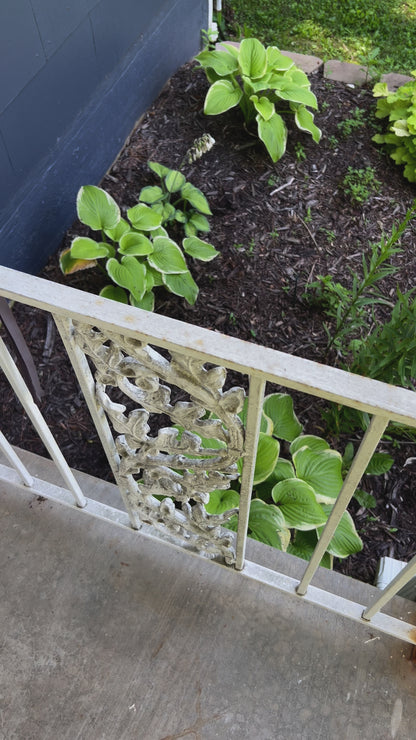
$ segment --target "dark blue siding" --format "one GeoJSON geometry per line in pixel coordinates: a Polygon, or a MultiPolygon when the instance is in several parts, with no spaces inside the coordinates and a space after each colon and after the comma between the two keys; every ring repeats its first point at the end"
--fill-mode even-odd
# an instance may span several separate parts
{"type": "Polygon", "coordinates": [[[38,271],[59,246],[63,234],[75,217],[75,196],[80,185],[99,181],[117,154],[135,122],[152,102],[170,75],[199,50],[200,30],[207,27],[207,0],[72,0],[63,4],[52,0],[3,0],[0,16],[3,64],[12,66],[7,95],[3,89],[5,105],[0,121],[0,263],[30,272],[38,271]],[[16,47],[23,58],[19,62],[16,47]],[[7,62],[7,48],[11,52],[7,62]]]}

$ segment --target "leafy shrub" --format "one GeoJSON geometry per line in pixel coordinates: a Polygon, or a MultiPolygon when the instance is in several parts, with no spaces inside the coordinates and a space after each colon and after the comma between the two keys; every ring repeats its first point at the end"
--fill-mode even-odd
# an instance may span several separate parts
{"type": "Polygon", "coordinates": [[[171,170],[157,163],[150,162],[149,166],[159,177],[161,185],[144,187],[139,195],[139,203],[127,211],[127,219],[122,218],[119,207],[113,198],[103,190],[94,186],[84,186],[79,190],[77,198],[77,211],[79,220],[94,231],[100,232],[99,241],[83,236],[75,237],[70,248],[60,255],[60,266],[65,275],[81,269],[96,266],[98,260],[105,259],[105,269],[112,282],[100,291],[102,296],[148,310],[154,310],[154,287],[163,286],[169,291],[184,298],[193,306],[198,294],[198,288],[187,266],[185,255],[204,261],[211,261],[218,253],[214,247],[197,236],[198,232],[210,231],[206,216],[211,214],[207,200],[201,191],[186,180],[179,170],[171,170]],[[174,223],[181,225],[186,233],[182,243],[183,251],[169,235],[167,228],[174,223]]]}
{"type": "MultiPolygon", "coordinates": [[[[379,98],[377,102],[376,117],[381,119],[388,118],[387,132],[373,136],[373,141],[384,145],[391,158],[399,165],[404,165],[404,176],[411,182],[416,182],[416,79],[405,83],[395,92],[389,92],[387,83],[377,83],[374,87],[373,92],[374,96],[379,98]]],[[[416,71],[410,73],[416,78],[416,71]]]]}
{"type": "Polygon", "coordinates": [[[313,115],[307,108],[317,109],[316,97],[310,89],[310,83],[305,73],[297,67],[291,59],[281,53],[276,46],[265,48],[258,39],[248,38],[242,41],[239,49],[231,45],[224,44],[224,50],[203,51],[195,58],[205,70],[210,86],[205,101],[204,112],[208,115],[218,115],[238,105],[242,111],[246,126],[256,119],[259,137],[266,147],[271,159],[275,162],[282,157],[286,149],[287,129],[282,117],[276,108],[276,104],[283,101],[294,115],[296,124],[300,130],[310,133],[315,142],[319,142],[322,133],[314,123],[313,115]]]}
{"type": "MultiPolygon", "coordinates": [[[[362,258],[363,276],[359,276],[357,272],[351,271],[352,287],[348,288],[337,282],[330,275],[320,276],[308,288],[313,291],[312,295],[306,295],[307,300],[317,301],[321,305],[332,322],[324,325],[328,337],[327,354],[331,348],[335,348],[342,367],[350,371],[389,383],[414,389],[416,381],[416,300],[413,289],[404,295],[397,287],[397,299],[394,304],[382,294],[378,284],[385,277],[394,275],[398,268],[389,262],[391,257],[401,251],[397,244],[415,214],[416,201],[399,225],[394,227],[388,240],[384,236],[379,244],[372,245],[370,259],[362,258]],[[380,324],[374,310],[378,304],[390,308],[390,317],[380,324]]],[[[336,433],[350,431],[356,428],[367,428],[369,421],[368,415],[333,403],[324,415],[328,428],[336,433]]]]}
{"type": "Polygon", "coordinates": [[[356,271],[350,270],[352,279],[352,287],[348,288],[339,283],[335,282],[331,275],[318,276],[316,280],[309,285],[305,298],[310,302],[317,302],[322,305],[326,313],[332,320],[332,325],[325,324],[328,340],[327,352],[334,346],[340,358],[347,358],[350,348],[350,344],[352,340],[368,334],[369,325],[369,309],[375,305],[391,305],[391,301],[384,297],[378,285],[384,278],[395,274],[398,268],[390,263],[391,257],[401,251],[397,245],[416,213],[416,200],[400,224],[393,226],[391,234],[387,237],[383,235],[379,243],[371,245],[370,259],[362,255],[362,278],[356,271]]]}

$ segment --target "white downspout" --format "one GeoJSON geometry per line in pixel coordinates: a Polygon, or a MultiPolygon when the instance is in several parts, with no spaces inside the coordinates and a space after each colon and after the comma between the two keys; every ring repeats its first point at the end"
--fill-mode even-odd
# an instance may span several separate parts
{"type": "MultiPolygon", "coordinates": [[[[218,37],[218,28],[217,23],[213,21],[213,0],[208,0],[208,30],[209,36],[211,41],[216,41],[218,37]]],[[[215,11],[221,11],[222,7],[222,0],[215,0],[215,11]]]]}

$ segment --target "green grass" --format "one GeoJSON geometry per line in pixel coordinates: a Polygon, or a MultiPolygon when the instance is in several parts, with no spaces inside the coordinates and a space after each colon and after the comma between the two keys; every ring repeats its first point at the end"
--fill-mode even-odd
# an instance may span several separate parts
{"type": "Polygon", "coordinates": [[[339,3],[332,0],[255,0],[225,0],[225,16],[229,18],[232,9],[233,20],[228,29],[228,36],[255,36],[268,45],[273,44],[282,49],[317,55],[325,60],[332,58],[363,64],[371,53],[378,49],[371,68],[378,72],[398,71],[408,74],[416,68],[416,0],[343,0],[339,3]]]}

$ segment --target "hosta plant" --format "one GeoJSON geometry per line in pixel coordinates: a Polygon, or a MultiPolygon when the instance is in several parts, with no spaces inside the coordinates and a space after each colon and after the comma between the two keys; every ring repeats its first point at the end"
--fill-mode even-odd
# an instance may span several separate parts
{"type": "MultiPolygon", "coordinates": [[[[376,117],[381,119],[388,118],[387,129],[385,133],[379,133],[372,137],[376,143],[383,144],[392,159],[399,165],[404,165],[404,176],[411,182],[416,182],[416,79],[414,79],[399,87],[396,92],[390,92],[386,83],[378,83],[374,86],[373,93],[378,99],[376,113],[376,117]]],[[[416,71],[412,71],[412,76],[416,78],[416,71]]]]}
{"type": "Polygon", "coordinates": [[[205,71],[210,85],[205,101],[204,112],[208,115],[217,115],[239,105],[247,125],[256,120],[258,136],[264,144],[271,158],[275,162],[282,157],[286,149],[287,129],[281,113],[293,113],[297,128],[310,134],[315,142],[319,142],[322,133],[315,124],[313,115],[309,108],[317,109],[316,97],[311,90],[308,78],[304,72],[296,66],[290,58],[284,55],[274,46],[266,47],[256,38],[247,38],[242,41],[239,48],[224,43],[223,50],[203,50],[196,58],[205,71]]]}
{"type": "MultiPolygon", "coordinates": [[[[202,192],[188,181],[180,170],[173,170],[155,162],[148,162],[149,167],[159,178],[159,185],[143,187],[140,193],[139,201],[147,204],[162,217],[162,225],[166,227],[174,222],[182,226],[186,236],[197,236],[198,232],[210,232],[210,227],[207,217],[212,215],[208,202],[202,192]]],[[[188,161],[194,161],[190,158],[194,156],[192,147],[187,153],[188,161]]],[[[196,141],[203,142],[203,138],[196,141]]]]}
{"type": "MultiPolygon", "coordinates": [[[[343,479],[352,461],[351,444],[342,457],[338,451],[332,450],[325,440],[316,436],[303,434],[303,429],[294,412],[292,399],[288,394],[274,393],[264,399],[260,434],[257,451],[248,527],[249,537],[307,560],[311,557],[312,553],[343,484],[343,479]]],[[[362,549],[362,542],[356,531],[354,523],[349,513],[345,511],[322,561],[324,567],[332,567],[333,557],[343,558],[362,549]]],[[[238,480],[229,490],[213,490],[206,508],[210,514],[219,514],[239,506],[240,489],[238,480]]],[[[388,456],[378,452],[373,458],[366,472],[370,474],[385,472],[394,461],[388,456]]],[[[233,515],[225,526],[237,530],[237,516],[233,515]]],[[[356,495],[359,500],[368,499],[368,494],[358,491],[356,495]]],[[[202,440],[207,447],[212,448],[214,440],[202,440]]],[[[237,465],[241,474],[242,468],[242,459],[237,465]]],[[[245,411],[241,415],[244,422],[245,411]]]]}
{"type": "Polygon", "coordinates": [[[142,188],[139,203],[127,211],[127,218],[123,218],[118,205],[112,197],[102,189],[95,186],[84,186],[79,190],[77,198],[77,211],[79,220],[99,234],[97,239],[85,236],[77,236],[73,241],[70,248],[60,255],[60,266],[65,275],[95,265],[101,260],[105,262],[105,270],[112,283],[104,287],[100,292],[102,296],[148,310],[154,310],[154,287],[163,286],[169,291],[186,299],[189,304],[194,304],[198,294],[198,288],[188,268],[185,255],[204,261],[211,261],[218,253],[213,246],[197,236],[197,231],[207,231],[209,227],[205,216],[211,213],[205,197],[200,190],[188,183],[180,172],[150,162],[150,167],[163,179],[163,188],[142,188]],[[186,235],[182,242],[182,248],[169,236],[167,228],[173,220],[184,225],[186,235]],[[179,202],[182,208],[176,207],[179,202]]]}

